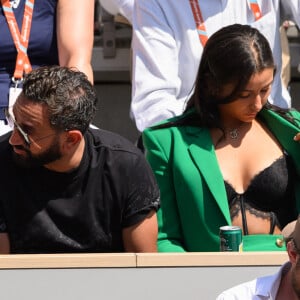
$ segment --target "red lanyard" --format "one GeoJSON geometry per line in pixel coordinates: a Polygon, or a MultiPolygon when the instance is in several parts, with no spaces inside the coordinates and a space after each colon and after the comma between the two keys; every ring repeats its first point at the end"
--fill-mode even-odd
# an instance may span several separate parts
{"type": "Polygon", "coordinates": [[[16,48],[18,53],[17,56],[16,63],[13,80],[21,80],[24,72],[27,73],[32,70],[31,64],[28,57],[27,52],[28,45],[31,27],[33,10],[34,4],[34,0],[26,0],[23,19],[22,26],[21,35],[20,33],[16,19],[12,8],[9,0],[1,0],[2,5],[5,16],[16,48]]]}
{"type": "Polygon", "coordinates": [[[203,46],[205,45],[208,39],[207,34],[207,33],[202,15],[199,4],[198,0],[189,0],[194,17],[200,41],[203,46]]]}
{"type": "MultiPolygon", "coordinates": [[[[203,46],[205,45],[208,39],[206,28],[204,22],[198,0],[189,0],[190,4],[193,14],[200,41],[203,46]]],[[[256,21],[262,17],[262,14],[259,6],[257,0],[249,0],[250,2],[250,7],[254,15],[256,21]]]]}
{"type": "Polygon", "coordinates": [[[262,17],[262,14],[258,3],[257,0],[249,0],[250,2],[250,6],[253,13],[256,21],[262,17]]]}

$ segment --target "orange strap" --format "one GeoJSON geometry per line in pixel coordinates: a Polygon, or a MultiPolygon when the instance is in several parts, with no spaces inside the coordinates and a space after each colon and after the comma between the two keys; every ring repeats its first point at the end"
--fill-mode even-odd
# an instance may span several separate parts
{"type": "MultiPolygon", "coordinates": [[[[203,46],[205,45],[208,39],[208,37],[203,17],[201,11],[200,7],[199,2],[198,0],[189,0],[190,4],[193,14],[200,41],[203,46]]],[[[262,17],[262,14],[258,3],[257,0],[249,0],[250,2],[250,7],[254,15],[256,21],[262,17]]]]}
{"type": "Polygon", "coordinates": [[[32,18],[34,4],[34,0],[26,0],[25,5],[21,34],[20,33],[18,25],[12,8],[9,0],[1,0],[2,5],[5,16],[16,48],[18,53],[17,56],[14,74],[13,80],[20,80],[23,78],[23,74],[31,71],[32,69],[31,64],[28,57],[27,52],[28,45],[31,28],[32,18]]]}
{"type": "Polygon", "coordinates": [[[201,11],[198,0],[189,0],[194,17],[195,22],[201,44],[204,46],[206,43],[208,39],[207,33],[201,11]]]}
{"type": "Polygon", "coordinates": [[[250,6],[253,13],[256,21],[262,17],[262,14],[258,3],[257,0],[249,0],[250,2],[250,6]]]}

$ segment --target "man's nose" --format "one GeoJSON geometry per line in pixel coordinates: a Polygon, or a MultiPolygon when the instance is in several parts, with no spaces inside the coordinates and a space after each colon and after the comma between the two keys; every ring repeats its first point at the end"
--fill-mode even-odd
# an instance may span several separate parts
{"type": "Polygon", "coordinates": [[[14,129],[13,129],[10,137],[9,142],[12,146],[20,145],[24,145],[24,140],[21,134],[15,126],[14,129]]]}

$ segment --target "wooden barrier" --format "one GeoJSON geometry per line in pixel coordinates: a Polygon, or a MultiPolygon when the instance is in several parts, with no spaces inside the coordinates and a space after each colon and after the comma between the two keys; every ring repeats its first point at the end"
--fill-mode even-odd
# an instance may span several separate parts
{"type": "Polygon", "coordinates": [[[221,291],[239,283],[250,280],[256,277],[271,274],[277,271],[280,265],[288,260],[287,254],[283,252],[252,252],[236,253],[148,253],[86,254],[56,254],[34,255],[0,255],[0,291],[1,299],[10,300],[24,299],[37,300],[59,299],[70,300],[82,299],[86,300],[101,299],[109,300],[126,299],[134,300],[187,299],[207,300],[214,299],[221,291]]]}

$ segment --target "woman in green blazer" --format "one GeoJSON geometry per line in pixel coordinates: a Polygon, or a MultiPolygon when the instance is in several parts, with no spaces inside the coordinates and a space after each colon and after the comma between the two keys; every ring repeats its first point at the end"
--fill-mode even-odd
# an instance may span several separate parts
{"type": "Polygon", "coordinates": [[[236,225],[243,229],[243,251],[262,251],[285,250],[282,242],[281,229],[288,223],[296,218],[300,209],[300,163],[299,126],[300,114],[296,111],[280,109],[271,105],[268,101],[275,70],[271,49],[265,37],[256,30],[247,25],[234,24],[223,28],[210,37],[205,47],[200,64],[194,92],[183,115],[168,120],[144,131],[143,138],[147,158],[156,176],[161,192],[161,208],[158,213],[159,232],[158,239],[158,250],[162,252],[203,251],[220,251],[219,226],[236,225]]]}

